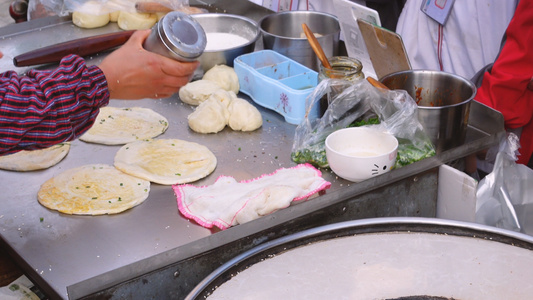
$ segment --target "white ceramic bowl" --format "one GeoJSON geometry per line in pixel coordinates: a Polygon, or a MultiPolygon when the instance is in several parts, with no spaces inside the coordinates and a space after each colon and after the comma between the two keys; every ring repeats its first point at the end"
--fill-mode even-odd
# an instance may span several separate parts
{"type": "Polygon", "coordinates": [[[330,167],[338,176],[347,180],[355,182],[359,182],[390,171],[393,167],[396,160],[398,145],[397,139],[391,134],[367,127],[352,127],[338,130],[332,133],[327,137],[325,142],[327,159],[330,167]]]}

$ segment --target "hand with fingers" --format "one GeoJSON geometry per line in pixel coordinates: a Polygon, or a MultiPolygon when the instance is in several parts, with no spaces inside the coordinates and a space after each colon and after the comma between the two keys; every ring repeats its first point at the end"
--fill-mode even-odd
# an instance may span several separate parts
{"type": "Polygon", "coordinates": [[[123,46],[111,53],[103,60],[99,66],[104,73],[106,77],[111,98],[118,99],[166,98],[174,94],[191,79],[193,73],[198,66],[198,62],[180,62],[148,51],[143,48],[143,43],[150,33],[150,30],[142,30],[134,33],[130,38],[123,46]]]}

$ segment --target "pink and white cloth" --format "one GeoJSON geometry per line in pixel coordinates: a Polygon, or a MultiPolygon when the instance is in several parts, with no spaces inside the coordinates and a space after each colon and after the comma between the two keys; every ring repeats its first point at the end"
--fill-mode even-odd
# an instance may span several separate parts
{"type": "Polygon", "coordinates": [[[188,184],[172,186],[177,197],[178,208],[183,215],[194,220],[201,225],[207,228],[217,227],[221,229],[226,229],[232,226],[250,221],[278,210],[290,206],[291,202],[306,200],[320,191],[330,188],[331,183],[323,179],[320,171],[309,164],[303,164],[290,168],[281,168],[272,173],[254,179],[238,182],[231,176],[220,176],[213,185],[199,187],[188,184]]]}

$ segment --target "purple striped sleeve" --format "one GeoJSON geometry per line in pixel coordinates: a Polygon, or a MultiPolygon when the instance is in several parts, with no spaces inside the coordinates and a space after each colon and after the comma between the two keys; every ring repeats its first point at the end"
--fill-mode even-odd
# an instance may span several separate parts
{"type": "Polygon", "coordinates": [[[44,71],[32,70],[25,75],[18,75],[15,71],[10,71],[0,74],[0,155],[24,150],[44,148],[77,138],[91,127],[98,113],[100,107],[107,105],[109,101],[109,93],[107,83],[103,73],[97,66],[87,66],[85,62],[80,56],[71,55],[64,58],[56,69],[44,71]]]}

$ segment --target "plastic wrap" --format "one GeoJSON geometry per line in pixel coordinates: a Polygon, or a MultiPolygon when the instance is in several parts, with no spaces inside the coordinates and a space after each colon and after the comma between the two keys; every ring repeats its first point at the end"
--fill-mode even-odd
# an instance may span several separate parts
{"type": "Polygon", "coordinates": [[[126,0],[33,0],[29,2],[28,13],[28,18],[29,20],[51,15],[66,16],[75,11],[91,14],[100,15],[100,14],[111,13],[119,11],[136,12],[136,3],[148,3],[155,6],[167,7],[171,10],[177,10],[181,8],[189,6],[189,0],[142,0],[138,1],[126,0]]]}
{"type": "Polygon", "coordinates": [[[518,136],[513,133],[508,133],[505,139],[501,141],[492,172],[479,182],[476,194],[476,222],[483,224],[520,232],[529,233],[533,232],[533,220],[528,222],[533,212],[533,174],[533,170],[524,165],[516,163],[517,158],[516,154],[520,146],[518,136]]]}
{"type": "Polygon", "coordinates": [[[355,83],[336,79],[327,79],[320,82],[313,92],[306,98],[306,109],[309,113],[313,107],[318,104],[323,97],[328,97],[328,106],[322,117],[316,116],[308,113],[305,118],[296,129],[291,156],[296,163],[310,163],[319,167],[328,167],[325,148],[325,138],[335,130],[352,126],[373,126],[379,129],[393,134],[399,141],[398,155],[395,167],[400,167],[436,154],[434,147],[418,120],[417,113],[418,108],[416,103],[407,92],[400,90],[393,90],[377,89],[364,79],[355,83]]]}

